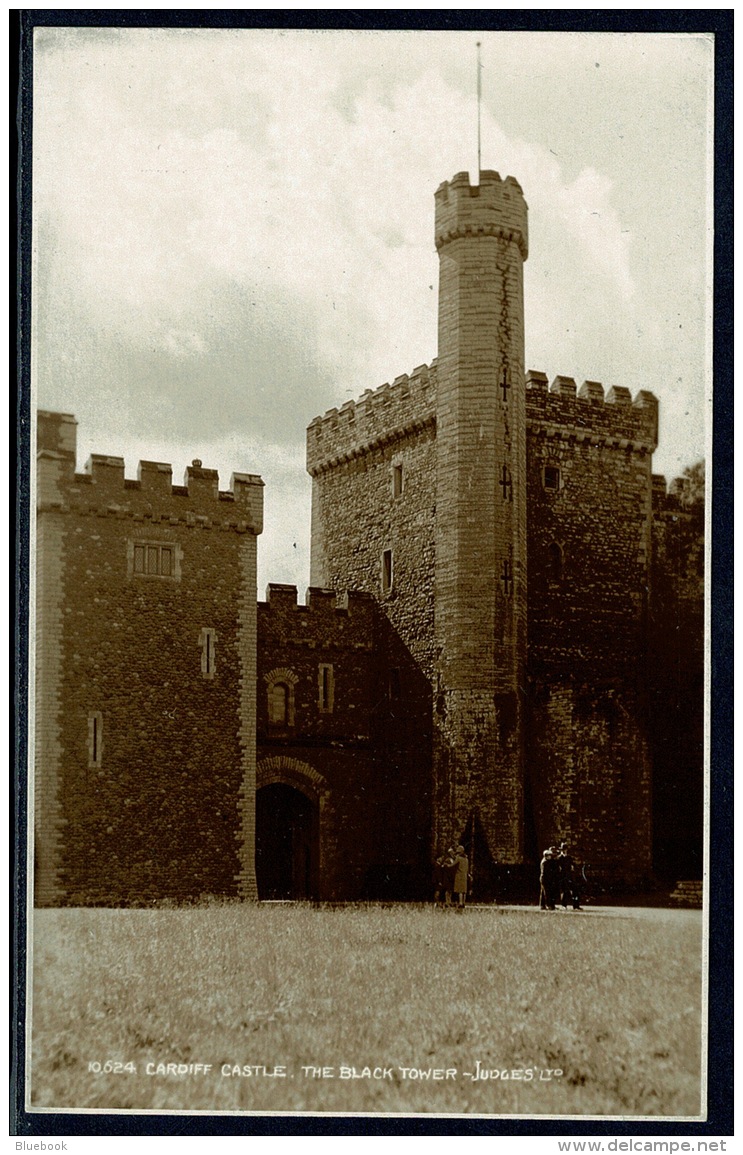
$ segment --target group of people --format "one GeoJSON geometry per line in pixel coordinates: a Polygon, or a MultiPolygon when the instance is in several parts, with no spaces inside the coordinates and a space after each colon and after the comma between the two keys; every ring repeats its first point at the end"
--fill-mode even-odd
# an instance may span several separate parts
{"type": "Polygon", "coordinates": [[[462,845],[450,848],[436,860],[434,867],[434,901],[437,906],[448,907],[455,905],[458,910],[462,911],[465,905],[470,879],[469,860],[462,845]]]}
{"type": "MultiPolygon", "coordinates": [[[[559,846],[552,846],[544,851],[540,865],[540,909],[554,911],[559,903],[565,910],[570,906],[576,910],[581,910],[579,880],[574,871],[574,862],[566,843],[562,842],[559,846]]],[[[436,907],[455,907],[460,911],[464,910],[471,879],[469,860],[462,845],[451,847],[436,859],[433,872],[434,900],[436,907]]]]}
{"type": "Polygon", "coordinates": [[[566,845],[563,841],[559,846],[553,846],[545,850],[540,865],[540,909],[555,910],[558,903],[566,910],[570,904],[574,910],[581,910],[578,880],[574,874],[574,863],[566,845]]]}

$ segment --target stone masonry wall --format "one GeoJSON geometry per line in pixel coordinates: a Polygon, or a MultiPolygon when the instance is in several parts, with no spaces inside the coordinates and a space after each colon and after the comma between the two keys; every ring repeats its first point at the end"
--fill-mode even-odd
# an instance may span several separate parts
{"type": "Polygon", "coordinates": [[[424,367],[361,399],[312,422],[308,430],[308,469],[313,477],[311,584],[340,590],[355,589],[369,593],[382,604],[394,632],[409,653],[407,661],[432,679],[434,662],[433,613],[435,471],[435,418],[436,366],[424,367]],[[383,553],[391,550],[392,578],[389,588],[384,588],[383,553]],[[395,469],[401,492],[395,491],[395,469]]]}
{"type": "MultiPolygon", "coordinates": [[[[255,681],[240,651],[240,590],[252,581],[254,607],[256,534],[261,531],[262,483],[254,476],[234,475],[232,492],[219,494],[217,475],[195,463],[187,472],[188,486],[172,487],[169,466],[141,462],[138,482],[125,481],[121,459],[93,457],[85,474],[74,474],[74,455],[58,462],[54,487],[43,481],[39,489],[40,540],[46,536],[48,523],[62,528],[55,544],[63,594],[63,610],[55,688],[43,685],[38,720],[41,734],[50,726],[50,704],[56,694],[57,764],[50,775],[43,740],[37,747],[36,797],[54,795],[62,844],[55,861],[57,897],[71,903],[122,902],[250,892],[250,868],[242,841],[249,834],[243,794],[254,754],[245,733],[253,729],[249,699],[255,700],[255,681]],[[170,573],[141,573],[141,547],[151,549],[151,566],[170,573]]],[[[44,803],[37,826],[38,852],[43,858],[55,837],[49,801],[44,803]]],[[[40,414],[40,445],[52,436],[56,415],[40,414]]],[[[56,898],[48,888],[38,901],[56,898]]]]}
{"type": "Polygon", "coordinates": [[[50,514],[39,520],[36,538],[35,713],[35,756],[37,765],[44,768],[43,775],[36,776],[33,785],[33,798],[35,862],[34,871],[35,901],[38,905],[55,905],[62,896],[59,867],[64,835],[64,824],[60,806],[59,790],[62,767],[60,739],[60,694],[62,667],[62,629],[64,617],[62,571],[61,567],[64,537],[64,517],[50,514]]]}
{"type": "Polygon", "coordinates": [[[646,707],[637,691],[608,688],[597,681],[574,685],[567,679],[541,686],[530,712],[527,758],[533,802],[533,824],[537,842],[533,852],[566,840],[577,862],[586,866],[592,880],[622,885],[648,876],[651,868],[650,787],[647,742],[641,721],[646,707]]]}

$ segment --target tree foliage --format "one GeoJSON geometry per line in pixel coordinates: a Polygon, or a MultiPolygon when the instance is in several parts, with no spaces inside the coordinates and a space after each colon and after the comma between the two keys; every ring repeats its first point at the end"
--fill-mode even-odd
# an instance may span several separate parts
{"type": "Polygon", "coordinates": [[[682,476],[685,481],[684,491],[681,499],[683,504],[687,506],[703,506],[705,499],[705,461],[701,460],[683,470],[682,476]]]}

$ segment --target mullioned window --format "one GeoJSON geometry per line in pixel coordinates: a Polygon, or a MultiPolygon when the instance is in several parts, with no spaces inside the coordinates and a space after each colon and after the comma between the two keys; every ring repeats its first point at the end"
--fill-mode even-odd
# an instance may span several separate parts
{"type": "Polygon", "coordinates": [[[134,540],[127,543],[127,561],[128,577],[136,579],[148,579],[172,581],[180,581],[181,573],[181,548],[179,543],[148,540],[134,540]]]}

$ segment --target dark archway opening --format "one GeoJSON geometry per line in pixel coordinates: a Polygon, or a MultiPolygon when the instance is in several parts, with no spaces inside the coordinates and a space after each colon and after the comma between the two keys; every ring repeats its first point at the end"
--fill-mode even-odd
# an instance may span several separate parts
{"type": "Polygon", "coordinates": [[[285,784],[275,783],[258,789],[256,797],[256,871],[259,900],[296,900],[317,898],[318,858],[318,807],[299,790],[285,784]]]}

